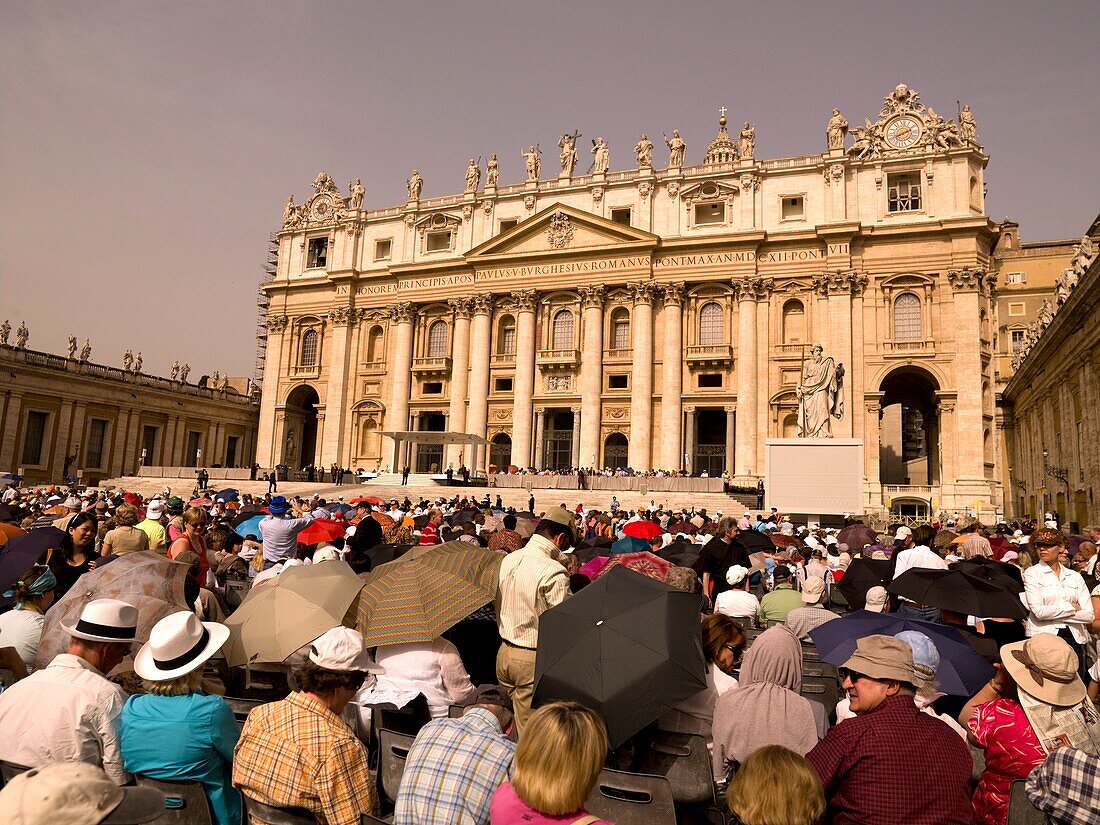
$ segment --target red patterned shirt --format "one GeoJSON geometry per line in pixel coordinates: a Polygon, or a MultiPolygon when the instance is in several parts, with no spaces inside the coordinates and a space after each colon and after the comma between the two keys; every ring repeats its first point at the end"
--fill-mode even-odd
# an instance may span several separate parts
{"type": "Polygon", "coordinates": [[[969,785],[972,769],[972,760],[964,740],[944,723],[919,711],[909,695],[890,696],[873,712],[845,720],[831,730],[807,757],[821,778],[833,825],[972,825],[969,785]]]}
{"type": "Polygon", "coordinates": [[[1020,704],[1013,699],[999,698],[977,706],[967,725],[978,744],[985,748],[986,769],[982,774],[973,798],[973,805],[978,825],[1006,825],[1012,782],[1017,779],[1025,779],[1034,767],[1042,763],[1046,756],[1020,704]]]}

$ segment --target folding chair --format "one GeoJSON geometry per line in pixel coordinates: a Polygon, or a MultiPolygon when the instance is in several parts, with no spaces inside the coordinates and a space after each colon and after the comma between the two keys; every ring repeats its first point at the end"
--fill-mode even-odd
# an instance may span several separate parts
{"type": "Polygon", "coordinates": [[[585,809],[590,813],[618,825],[676,825],[677,820],[671,784],[665,777],[621,771],[604,768],[600,773],[596,784],[585,803],[585,809]]]}
{"type": "Polygon", "coordinates": [[[710,756],[706,746],[705,738],[700,735],[660,731],[655,732],[647,748],[641,754],[636,767],[640,773],[665,777],[671,785],[675,802],[693,805],[713,805],[715,799],[710,756]]]}
{"type": "Polygon", "coordinates": [[[831,724],[835,722],[837,705],[839,700],[839,683],[831,677],[825,676],[806,676],[804,673],[801,694],[805,698],[818,702],[825,706],[826,712],[831,724]]]}
{"type": "MultiPolygon", "coordinates": [[[[137,785],[151,788],[163,794],[166,799],[165,811],[155,820],[160,825],[212,825],[213,819],[209,803],[203,785],[197,781],[187,781],[181,782],[155,779],[139,774],[134,777],[137,785]],[[168,807],[167,801],[171,796],[182,803],[173,802],[173,807],[168,807]]],[[[283,825],[272,820],[271,825],[283,825]]]]}
{"type": "Polygon", "coordinates": [[[1013,782],[1011,792],[1006,825],[1045,825],[1054,821],[1031,802],[1025,794],[1025,780],[1019,779],[1013,782]]]}
{"type": "MultiPolygon", "coordinates": [[[[264,804],[242,793],[247,814],[255,816],[257,820],[272,825],[317,825],[318,820],[310,811],[300,808],[280,808],[264,804]]],[[[246,821],[250,821],[250,816],[245,816],[246,821]]]]}
{"type": "Polygon", "coordinates": [[[382,729],[379,734],[379,742],[380,754],[379,771],[384,795],[391,803],[395,804],[407,758],[415,737],[386,729],[382,729]]]}

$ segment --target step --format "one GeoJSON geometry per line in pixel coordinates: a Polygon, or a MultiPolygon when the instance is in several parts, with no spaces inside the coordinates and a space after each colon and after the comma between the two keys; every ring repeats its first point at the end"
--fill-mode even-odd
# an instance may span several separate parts
{"type": "Polygon", "coordinates": [[[424,473],[410,473],[407,483],[402,485],[402,474],[398,473],[382,473],[365,483],[369,485],[380,486],[397,486],[418,487],[418,488],[439,486],[433,478],[432,474],[424,473]]]}

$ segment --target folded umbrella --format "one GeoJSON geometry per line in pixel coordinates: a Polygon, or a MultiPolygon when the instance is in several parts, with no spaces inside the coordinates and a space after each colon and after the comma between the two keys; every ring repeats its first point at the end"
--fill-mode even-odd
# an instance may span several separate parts
{"type": "Polygon", "coordinates": [[[344,522],[326,519],[316,519],[307,527],[298,533],[297,541],[303,544],[308,545],[332,541],[345,534],[347,526],[344,522]]]}
{"type": "Polygon", "coordinates": [[[0,552],[0,593],[6,591],[26,573],[33,565],[48,562],[52,553],[58,549],[66,536],[65,531],[52,527],[42,527],[11,538],[0,552]]]}
{"type": "Polygon", "coordinates": [[[650,546],[648,542],[632,536],[626,536],[614,542],[610,548],[610,554],[613,555],[629,553],[635,553],[649,550],[650,546]]]}
{"type": "Polygon", "coordinates": [[[535,671],[534,706],[556,701],[576,701],[596,711],[604,719],[613,748],[619,745],[678,703],[698,693],[706,687],[705,661],[702,652],[698,597],[618,566],[563,602],[540,615],[539,640],[535,671]]]}
{"type": "Polygon", "coordinates": [[[657,524],[648,520],[639,520],[625,525],[622,532],[627,536],[635,537],[647,541],[663,534],[663,529],[657,524]]]}
{"type": "Polygon", "coordinates": [[[810,636],[824,662],[840,666],[855,652],[857,639],[872,635],[895,635],[905,630],[918,630],[930,638],[941,656],[937,677],[940,690],[951,695],[971,697],[994,677],[995,670],[969,643],[958,631],[950,626],[887,614],[858,610],[853,613],[828,622],[810,631],[810,636]]]}
{"type": "Polygon", "coordinates": [[[937,570],[920,568],[908,569],[891,582],[887,589],[890,593],[910,599],[916,603],[980,617],[1009,618],[1025,619],[1029,613],[1016,594],[988,580],[970,574],[960,569],[937,570]]]}
{"type": "Polygon", "coordinates": [[[1024,592],[1024,587],[1022,579],[1022,571],[1014,565],[998,562],[986,557],[977,556],[970,559],[957,561],[948,566],[952,569],[957,569],[997,585],[1010,592],[1018,594],[1024,592]]]}
{"type": "Polygon", "coordinates": [[[866,600],[867,591],[876,586],[885,587],[890,574],[890,565],[888,560],[876,560],[868,558],[860,558],[853,560],[836,586],[845,597],[850,605],[863,605],[866,600]]]}
{"type": "Polygon", "coordinates": [[[502,555],[473,544],[455,541],[437,545],[416,547],[393,561],[383,564],[366,574],[366,584],[359,596],[356,624],[369,646],[430,642],[475,611],[494,599],[502,555]]]}

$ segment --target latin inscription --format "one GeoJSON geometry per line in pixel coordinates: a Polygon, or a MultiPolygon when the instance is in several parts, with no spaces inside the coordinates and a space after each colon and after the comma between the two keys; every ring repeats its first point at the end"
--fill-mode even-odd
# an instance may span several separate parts
{"type": "Polygon", "coordinates": [[[480,282],[529,278],[535,276],[544,276],[648,268],[650,263],[649,256],[633,257],[532,265],[481,270],[477,272],[476,279],[480,282]]]}

